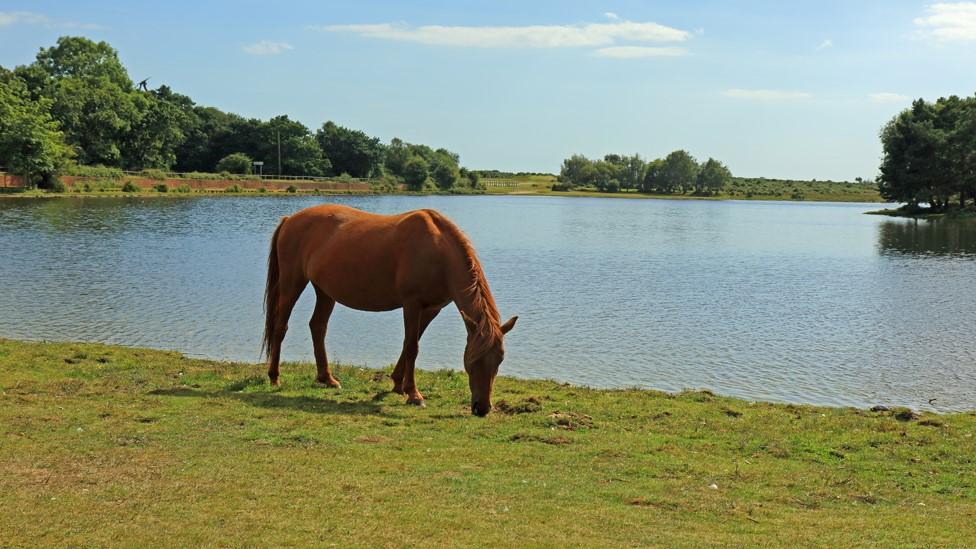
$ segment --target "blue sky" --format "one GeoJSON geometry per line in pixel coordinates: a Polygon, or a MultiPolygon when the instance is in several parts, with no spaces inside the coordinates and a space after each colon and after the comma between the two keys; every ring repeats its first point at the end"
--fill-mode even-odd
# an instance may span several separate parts
{"type": "Polygon", "coordinates": [[[117,48],[134,81],[151,75],[150,86],[167,84],[203,104],[259,118],[285,113],[314,129],[329,119],[389,140],[392,136],[458,151],[465,166],[522,171],[555,171],[569,154],[639,153],[652,158],[683,147],[702,160],[711,156],[726,162],[736,175],[828,179],[874,178],[878,168],[880,126],[913,99],[976,93],[976,2],[849,1],[845,2],[717,2],[559,1],[405,2],[360,0],[355,2],[69,2],[0,0],[0,66],[30,63],[39,48],[53,44],[59,35],[74,34],[107,41],[117,48]]]}

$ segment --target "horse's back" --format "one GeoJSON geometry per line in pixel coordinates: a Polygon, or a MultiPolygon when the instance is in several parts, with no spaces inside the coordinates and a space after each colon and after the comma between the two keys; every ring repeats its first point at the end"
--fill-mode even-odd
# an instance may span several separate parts
{"type": "Polygon", "coordinates": [[[417,291],[414,287],[442,284],[443,250],[437,212],[430,210],[417,210],[396,215],[380,215],[341,205],[327,204],[303,209],[284,221],[279,248],[279,259],[289,257],[294,261],[293,268],[302,272],[303,276],[339,302],[356,309],[385,310],[401,307],[406,293],[417,291]]]}

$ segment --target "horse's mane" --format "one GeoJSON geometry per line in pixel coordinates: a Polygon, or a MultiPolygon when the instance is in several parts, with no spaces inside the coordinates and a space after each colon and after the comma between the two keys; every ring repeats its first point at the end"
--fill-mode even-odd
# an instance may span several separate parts
{"type": "Polygon", "coordinates": [[[481,313],[480,318],[476,320],[476,327],[473,334],[472,343],[465,351],[465,358],[471,361],[480,357],[502,336],[500,325],[500,315],[489,287],[480,262],[470,241],[463,231],[447,218],[435,212],[432,216],[438,228],[453,238],[466,262],[471,279],[470,285],[461,290],[465,296],[469,297],[474,305],[481,313]]]}

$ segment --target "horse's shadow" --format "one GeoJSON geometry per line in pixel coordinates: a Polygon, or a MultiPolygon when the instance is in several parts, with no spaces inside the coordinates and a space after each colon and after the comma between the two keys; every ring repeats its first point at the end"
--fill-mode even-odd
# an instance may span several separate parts
{"type": "Polygon", "coordinates": [[[382,404],[372,401],[337,401],[319,397],[282,395],[276,392],[242,392],[237,388],[239,384],[235,383],[226,388],[217,390],[203,390],[186,387],[178,387],[148,391],[149,395],[184,397],[212,399],[232,399],[253,406],[271,409],[289,409],[304,412],[323,414],[369,415],[380,415],[384,413],[382,404]]]}

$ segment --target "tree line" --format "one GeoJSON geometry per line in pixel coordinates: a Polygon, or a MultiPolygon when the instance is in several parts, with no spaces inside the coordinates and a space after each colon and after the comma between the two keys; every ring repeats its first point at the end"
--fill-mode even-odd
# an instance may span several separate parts
{"type": "Polygon", "coordinates": [[[887,123],[880,132],[883,154],[878,183],[880,193],[887,200],[906,203],[910,209],[918,209],[921,204],[928,204],[933,211],[943,211],[955,206],[965,208],[969,204],[976,208],[976,96],[965,98],[950,96],[930,103],[919,99],[887,123]]]}
{"type": "Polygon", "coordinates": [[[251,173],[253,161],[262,161],[264,175],[380,177],[406,183],[416,191],[432,185],[443,190],[479,187],[478,174],[461,167],[457,153],[394,139],[387,145],[363,132],[326,122],[316,132],[283,114],[266,120],[245,117],[200,104],[164,85],[152,90],[143,82],[135,86],[115,49],[105,42],[96,42],[80,37],[61,37],[53,47],[41,49],[33,63],[9,69],[0,66],[0,164],[34,183],[49,181],[74,165],[101,166],[131,170],[157,169],[185,172],[210,172],[251,173]]]}
{"type": "Polygon", "coordinates": [[[701,164],[685,150],[676,150],[662,158],[646,161],[637,154],[631,155],[608,154],[602,159],[592,160],[577,153],[563,161],[559,176],[560,188],[567,189],[583,187],[591,187],[603,192],[614,192],[629,190],[646,193],[671,194],[692,194],[704,196],[716,194],[733,180],[731,173],[725,165],[712,158],[701,164]]]}

